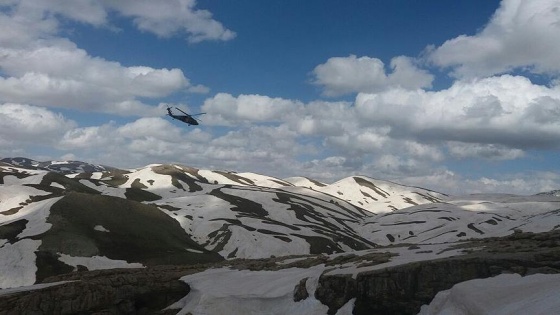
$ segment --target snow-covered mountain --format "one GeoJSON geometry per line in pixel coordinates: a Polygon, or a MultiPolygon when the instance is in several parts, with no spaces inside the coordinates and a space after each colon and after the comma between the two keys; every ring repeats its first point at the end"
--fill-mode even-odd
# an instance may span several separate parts
{"type": "MultiPolygon", "coordinates": [[[[442,193],[361,176],[348,177],[330,185],[302,177],[280,179],[259,174],[205,170],[179,165],[155,164],[136,169],[125,170],[79,162],[39,162],[23,158],[8,159],[0,162],[0,289],[36,284],[51,276],[75,271],[120,268],[142,268],[171,264],[175,265],[219,262],[238,258],[258,260],[285,257],[279,264],[289,264],[313,255],[323,255],[324,259],[336,261],[343,255],[355,257],[342,274],[371,271],[369,260],[371,255],[405,256],[410,254],[408,247],[417,249],[416,254],[407,258],[388,258],[392,265],[462,254],[448,245],[441,247],[441,243],[451,244],[471,239],[505,236],[520,232],[546,232],[560,228],[560,197],[553,193],[530,196],[490,195],[448,196],[442,193]],[[398,246],[391,249],[377,247],[386,245],[398,246]]],[[[293,277],[307,276],[315,279],[330,272],[326,265],[296,272],[293,277]]],[[[179,308],[192,310],[194,294],[179,308]]],[[[218,272],[221,276],[236,279],[236,274],[218,272]]],[[[317,305],[317,310],[323,310],[325,306],[317,305]]]]}
{"type": "Polygon", "coordinates": [[[419,205],[406,208],[372,218],[368,218],[360,234],[369,235],[368,240],[380,245],[387,245],[397,243],[438,243],[479,238],[506,236],[518,231],[539,233],[554,230],[560,228],[560,198],[552,195],[543,195],[521,196],[500,194],[494,195],[476,195],[450,197],[446,201],[419,205]]]}
{"type": "Polygon", "coordinates": [[[368,178],[363,176],[355,176],[346,178],[329,185],[319,186],[312,189],[340,198],[374,213],[386,213],[416,205],[437,202],[447,199],[445,194],[440,193],[421,188],[401,185],[396,183],[368,178]]]}
{"type": "Polygon", "coordinates": [[[43,170],[52,171],[64,174],[68,174],[88,172],[99,172],[114,169],[111,167],[99,165],[78,161],[37,161],[23,157],[18,157],[14,158],[6,158],[0,159],[0,165],[15,166],[28,169],[43,170]]]}

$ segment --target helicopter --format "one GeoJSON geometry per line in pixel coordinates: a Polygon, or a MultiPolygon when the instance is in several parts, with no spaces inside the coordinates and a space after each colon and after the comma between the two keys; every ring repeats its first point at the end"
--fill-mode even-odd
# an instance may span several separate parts
{"type": "Polygon", "coordinates": [[[206,114],[204,113],[200,113],[191,115],[186,113],[180,109],[176,107],[174,108],[176,109],[183,113],[185,115],[176,115],[172,113],[171,108],[167,105],[168,116],[183,122],[189,125],[199,125],[199,120],[196,119],[192,116],[196,116],[206,114]]]}

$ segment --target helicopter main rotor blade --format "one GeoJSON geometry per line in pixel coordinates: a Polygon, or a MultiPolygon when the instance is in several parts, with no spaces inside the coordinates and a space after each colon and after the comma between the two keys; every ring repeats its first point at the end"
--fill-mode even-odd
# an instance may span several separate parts
{"type": "Polygon", "coordinates": [[[182,110],[176,107],[175,108],[186,115],[191,116],[182,110]]]}

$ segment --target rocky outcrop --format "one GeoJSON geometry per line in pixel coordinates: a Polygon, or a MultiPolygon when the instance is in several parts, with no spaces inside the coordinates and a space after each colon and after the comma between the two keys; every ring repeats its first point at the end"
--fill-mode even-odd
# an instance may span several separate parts
{"type": "Polygon", "coordinates": [[[309,277],[307,277],[303,279],[295,286],[293,295],[294,297],[294,301],[297,302],[307,299],[309,296],[309,294],[307,290],[306,285],[308,278],[309,277]]]}
{"type": "Polygon", "coordinates": [[[315,297],[329,307],[328,315],[334,315],[337,311],[340,308],[348,302],[352,298],[356,297],[357,291],[357,283],[355,279],[353,279],[351,275],[337,275],[333,276],[320,276],[318,286],[315,292],[315,297]]]}
{"type": "Polygon", "coordinates": [[[423,304],[428,304],[439,291],[447,290],[457,283],[473,279],[490,277],[503,273],[517,273],[523,275],[539,273],[560,273],[560,232],[516,234],[505,238],[487,239],[473,242],[469,246],[483,246],[483,250],[464,249],[473,252],[467,255],[424,262],[412,263],[395,267],[361,273],[355,279],[345,275],[322,275],[314,296],[329,308],[329,314],[333,314],[349,300],[355,298],[353,314],[417,314],[423,304]]]}
{"type": "Polygon", "coordinates": [[[177,311],[163,311],[166,307],[187,295],[190,290],[189,286],[178,279],[183,275],[196,270],[192,269],[173,267],[161,267],[152,269],[130,270],[122,269],[101,271],[79,272],[46,279],[60,284],[36,290],[0,295],[0,315],[23,314],[175,314],[177,311]]]}

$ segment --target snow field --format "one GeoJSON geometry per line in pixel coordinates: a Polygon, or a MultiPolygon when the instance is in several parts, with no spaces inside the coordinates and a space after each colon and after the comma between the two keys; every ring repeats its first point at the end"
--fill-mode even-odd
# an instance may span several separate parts
{"type": "Polygon", "coordinates": [[[89,270],[100,270],[104,269],[125,268],[145,268],[145,266],[139,263],[130,263],[124,260],[113,260],[103,256],[81,257],[77,257],[59,253],[59,261],[63,262],[68,265],[73,266],[77,271],[77,266],[80,265],[85,266],[89,270]]]}
{"type": "Polygon", "coordinates": [[[495,315],[541,315],[558,314],[560,310],[560,274],[538,274],[522,277],[517,274],[503,274],[491,278],[466,281],[455,285],[449,290],[439,292],[429,305],[422,306],[419,315],[476,315],[480,314],[495,315]]]}
{"type": "Polygon", "coordinates": [[[184,315],[190,313],[194,315],[205,314],[224,314],[239,315],[252,314],[256,315],[265,314],[275,315],[288,314],[326,314],[329,308],[314,298],[314,294],[322,267],[305,269],[293,268],[276,271],[260,271],[236,270],[227,268],[211,269],[195,274],[186,276],[180,279],[190,285],[191,291],[187,296],[168,308],[181,310],[178,314],[184,315]],[[299,302],[294,302],[293,297],[294,288],[303,278],[307,278],[306,287],[310,297],[299,302]]]}
{"type": "Polygon", "coordinates": [[[7,243],[0,247],[0,289],[3,289],[30,285],[34,284],[36,279],[35,274],[37,270],[35,263],[36,257],[34,253],[42,243],[38,240],[24,239],[14,243],[14,244],[7,243]]]}

